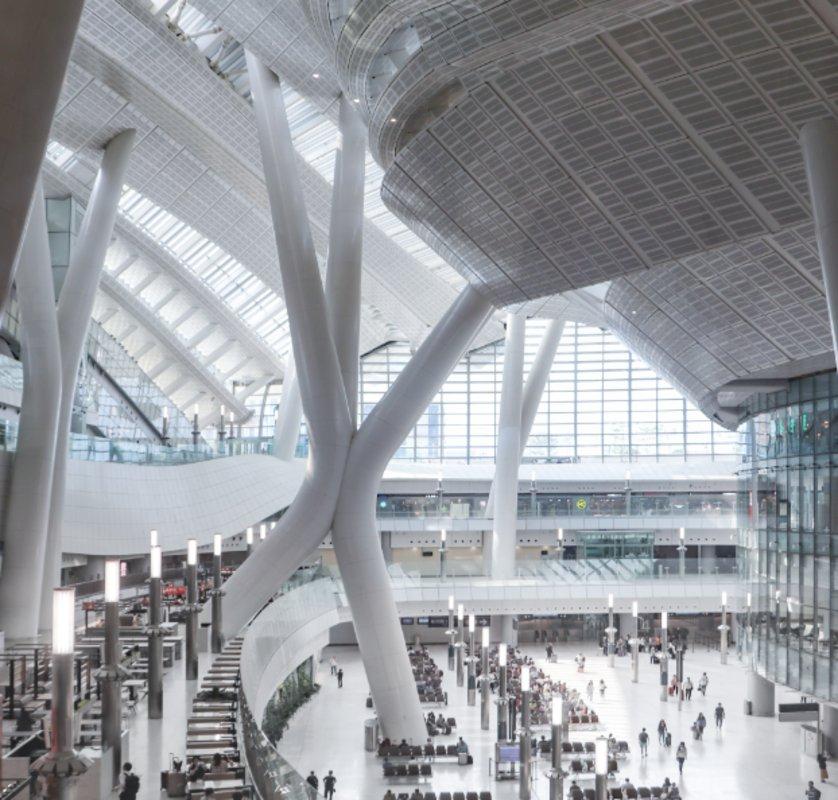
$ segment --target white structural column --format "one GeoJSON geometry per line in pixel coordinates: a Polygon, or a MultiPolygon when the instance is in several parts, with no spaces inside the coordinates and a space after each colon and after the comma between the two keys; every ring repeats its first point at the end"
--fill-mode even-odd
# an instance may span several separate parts
{"type": "Polygon", "coordinates": [[[426,732],[402,632],[375,522],[375,501],[383,470],[491,313],[491,305],[474,287],[467,287],[425,340],[389,390],[363,423],[354,439],[347,464],[333,525],[332,538],[376,710],[386,736],[407,739],[417,744],[425,741],[426,732]]]}
{"type": "Polygon", "coordinates": [[[12,284],[13,268],[21,244],[27,217],[44,155],[52,122],[83,5],[83,0],[26,0],[26,2],[3,4],[3,67],[0,76],[0,214],[0,315],[5,310],[12,284]]]}
{"type": "Polygon", "coordinates": [[[32,638],[38,633],[39,608],[32,598],[40,598],[47,535],[61,386],[61,365],[50,253],[42,188],[39,181],[33,196],[29,220],[20,251],[16,275],[17,296],[21,319],[21,344],[24,380],[17,448],[14,458],[5,527],[3,569],[0,575],[0,626],[9,638],[32,638]]]}
{"type": "Polygon", "coordinates": [[[325,292],[331,333],[336,347],[346,397],[353,426],[357,424],[362,258],[362,245],[366,143],[366,132],[362,122],[349,99],[341,95],[339,111],[339,140],[334,173],[325,292]]]}
{"type": "Polygon", "coordinates": [[[289,460],[293,458],[299,436],[300,424],[302,416],[302,402],[299,390],[293,353],[289,353],[285,363],[282,393],[275,423],[273,455],[283,460],[289,460]]]}
{"type": "MultiPolygon", "coordinates": [[[[519,465],[523,456],[552,367],[565,325],[564,319],[557,319],[550,322],[542,337],[539,347],[523,388],[521,411],[519,465]]],[[[486,517],[492,516],[494,509],[495,480],[493,480],[486,508],[486,517]]]]}
{"type": "Polygon", "coordinates": [[[279,256],[284,297],[289,316],[292,344],[302,405],[308,423],[311,445],[307,474],[294,501],[267,541],[260,546],[260,557],[247,559],[225,584],[224,636],[233,636],[262,605],[274,590],[319,546],[331,526],[353,430],[336,351],[329,329],[325,298],[295,163],[295,156],[279,80],[250,53],[245,54],[254,98],[254,109],[279,256]]]}
{"type": "Polygon", "coordinates": [[[518,470],[520,462],[523,365],[525,330],[525,316],[521,314],[509,314],[507,318],[502,384],[496,450],[494,514],[491,547],[483,549],[489,559],[486,565],[488,574],[496,578],[509,578],[515,575],[515,556],[517,521],[518,470]]]}
{"type": "Polygon", "coordinates": [[[61,528],[63,515],[70,427],[76,381],[94,301],[111,236],[127,168],[136,133],[132,128],[117,135],[107,144],[70,261],[57,305],[57,321],[61,354],[61,399],[58,423],[49,528],[44,565],[44,577],[42,585],[40,627],[47,630],[51,627],[52,592],[60,583],[61,549],[62,545],[61,528]]]}
{"type": "Polygon", "coordinates": [[[801,130],[800,138],[811,196],[813,215],[821,261],[823,280],[832,332],[834,354],[838,357],[838,119],[832,117],[806,123],[801,130]]]}

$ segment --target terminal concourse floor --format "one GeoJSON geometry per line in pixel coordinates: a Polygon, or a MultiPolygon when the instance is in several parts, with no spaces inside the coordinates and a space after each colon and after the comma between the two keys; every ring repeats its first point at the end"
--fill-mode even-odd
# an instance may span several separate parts
{"type": "MultiPolygon", "coordinates": [[[[615,786],[628,776],[635,785],[660,785],[665,777],[678,780],[674,749],[679,741],[685,741],[688,750],[683,779],[677,781],[684,797],[699,800],[799,800],[809,779],[822,790],[822,800],[838,800],[838,761],[830,763],[831,782],[819,784],[815,760],[800,755],[799,724],[777,722],[776,718],[744,717],[743,699],[746,671],[732,652],[728,666],[720,666],[718,652],[697,651],[687,655],[685,673],[696,683],[702,671],[708,672],[709,686],[706,699],[696,692],[679,713],[676,701],[659,701],[659,668],[641,654],[639,684],[631,684],[629,658],[617,658],[614,670],[608,668],[606,659],[589,647],[583,649],[588,659],[585,674],[578,674],[572,660],[579,647],[559,646],[557,664],[546,664],[544,646],[531,644],[522,648],[538,660],[538,665],[583,693],[588,680],[604,679],[608,687],[603,701],[596,692],[592,705],[604,724],[600,732],[571,733],[571,740],[590,739],[609,732],[628,741],[632,750],[628,759],[621,762],[615,786]],[[671,750],[658,745],[656,729],[659,718],[665,718],[674,738],[671,750]],[[702,742],[692,741],[690,726],[700,710],[709,719],[702,742]],[[644,725],[650,733],[649,756],[641,762],[636,737],[644,725]],[[720,700],[728,713],[721,734],[714,729],[713,709],[720,700]]],[[[365,704],[368,688],[358,650],[353,647],[334,647],[324,650],[317,677],[323,688],[295,715],[278,748],[302,775],[313,769],[321,779],[330,768],[336,773],[338,800],[381,800],[388,786],[396,793],[413,790],[415,784],[388,783],[383,779],[381,759],[363,749],[363,721],[371,715],[365,704]],[[339,689],[329,671],[328,659],[333,654],[344,671],[344,687],[339,689]]],[[[480,731],[479,706],[468,707],[465,687],[457,688],[454,672],[448,672],[445,647],[432,645],[431,652],[438,665],[445,670],[443,684],[450,697],[445,714],[457,718],[456,734],[463,736],[476,760],[472,767],[434,763],[431,783],[418,784],[423,791],[490,790],[495,800],[511,800],[519,795],[517,781],[494,782],[488,771],[495,733],[495,706],[489,731],[480,731]]],[[[547,762],[543,758],[535,769],[534,800],[548,800],[547,762]]],[[[777,691],[777,702],[799,700],[799,694],[777,691]]],[[[456,742],[456,735],[435,738],[435,743],[456,742]]],[[[582,787],[593,787],[592,780],[580,781],[582,787]]]]}

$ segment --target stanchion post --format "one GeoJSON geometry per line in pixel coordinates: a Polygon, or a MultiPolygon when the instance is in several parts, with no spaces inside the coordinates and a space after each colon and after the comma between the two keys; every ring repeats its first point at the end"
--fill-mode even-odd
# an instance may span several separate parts
{"type": "Polygon", "coordinates": [[[457,612],[458,634],[458,641],[456,645],[457,653],[456,662],[457,686],[462,687],[464,683],[464,679],[463,662],[465,645],[464,640],[464,609],[463,604],[458,604],[457,612]]]}
{"type": "Polygon", "coordinates": [[[468,617],[469,639],[469,655],[467,659],[467,704],[473,707],[476,703],[476,667],[475,632],[475,616],[472,612],[468,617]]]}
{"type": "Polygon", "coordinates": [[[485,626],[482,630],[481,653],[481,730],[489,730],[490,724],[490,718],[491,696],[490,686],[491,680],[489,666],[489,628],[485,626]]]}
{"type": "Polygon", "coordinates": [[[75,590],[71,588],[60,588],[53,591],[51,715],[51,732],[50,751],[35,761],[32,766],[32,770],[46,779],[46,795],[49,800],[67,800],[73,778],[87,771],[90,762],[76,754],[74,747],[73,667],[75,639],[75,590]]]}
{"type": "Polygon", "coordinates": [[[148,663],[148,719],[161,719],[163,710],[163,683],[162,679],[163,665],[163,632],[161,628],[161,588],[162,566],[162,552],[159,545],[152,545],[150,555],[149,608],[147,635],[148,663]]]}
{"type": "Polygon", "coordinates": [[[215,533],[213,539],[213,588],[211,592],[211,653],[220,654],[223,648],[224,640],[222,628],[222,599],[224,595],[222,588],[222,537],[220,533],[215,533]]]}
{"type": "Polygon", "coordinates": [[[519,800],[530,800],[531,794],[531,750],[530,717],[530,671],[529,664],[522,664],[520,680],[521,688],[521,728],[519,738],[520,763],[519,800]]]}
{"type": "Polygon", "coordinates": [[[551,768],[548,773],[549,781],[549,800],[563,800],[563,773],[561,768],[562,746],[562,726],[564,710],[562,696],[556,695],[552,697],[551,718],[551,768]]]}
{"type": "Polygon", "coordinates": [[[499,694],[497,702],[498,707],[497,712],[497,738],[498,742],[503,742],[508,740],[508,704],[507,700],[508,686],[507,655],[507,647],[504,642],[500,642],[498,652],[499,688],[499,694]]]}
{"type": "Polygon", "coordinates": [[[668,696],[668,612],[662,610],[661,615],[661,636],[660,667],[661,699],[663,702],[667,702],[668,696]]]}
{"type": "Polygon", "coordinates": [[[187,680],[198,680],[198,652],[197,633],[199,605],[198,600],[197,569],[197,541],[192,537],[187,543],[187,560],[185,578],[187,591],[186,620],[186,648],[185,667],[187,680]]]}

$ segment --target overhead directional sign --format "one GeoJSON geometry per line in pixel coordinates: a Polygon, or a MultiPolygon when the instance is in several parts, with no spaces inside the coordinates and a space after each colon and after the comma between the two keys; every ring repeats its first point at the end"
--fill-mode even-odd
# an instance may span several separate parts
{"type": "Polygon", "coordinates": [[[819,703],[787,703],[778,705],[778,720],[782,722],[792,722],[815,721],[819,720],[819,703]]]}

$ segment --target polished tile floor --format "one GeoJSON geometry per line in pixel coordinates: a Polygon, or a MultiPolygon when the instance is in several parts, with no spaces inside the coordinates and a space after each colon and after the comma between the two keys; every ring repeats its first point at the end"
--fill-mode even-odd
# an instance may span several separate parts
{"type": "MultiPolygon", "coordinates": [[[[530,645],[523,648],[553,675],[584,692],[587,681],[604,679],[608,687],[603,701],[596,697],[593,705],[603,721],[603,731],[629,741],[633,751],[618,773],[618,783],[628,776],[635,785],[660,784],[666,776],[677,778],[674,750],[658,746],[654,731],[660,718],[665,718],[675,741],[685,740],[689,752],[680,786],[683,797],[707,800],[781,800],[802,798],[806,781],[818,778],[815,760],[800,755],[799,725],[742,714],[746,671],[732,656],[730,665],[720,666],[718,653],[702,652],[687,654],[686,673],[696,682],[703,669],[709,674],[709,687],[706,699],[697,694],[678,711],[676,702],[661,703],[659,696],[659,669],[641,657],[639,684],[631,684],[629,659],[618,659],[615,669],[608,669],[606,659],[588,647],[586,674],[577,674],[572,659],[579,648],[558,650],[558,663],[546,665],[543,647],[530,645]],[[710,720],[703,742],[693,742],[689,728],[700,710],[710,720]],[[652,733],[648,758],[639,760],[636,736],[643,725],[652,733]],[[728,714],[722,732],[714,731],[712,709],[721,700],[728,714]]],[[[278,748],[303,775],[313,768],[320,777],[332,768],[338,779],[336,797],[340,800],[379,800],[387,788],[379,759],[363,750],[363,721],[371,715],[365,704],[367,685],[357,648],[341,647],[324,650],[319,668],[320,692],[296,714],[278,748]],[[328,659],[333,654],[346,673],[342,690],[329,674],[328,659]]],[[[459,734],[467,740],[475,761],[474,766],[435,765],[431,784],[421,784],[423,790],[489,790],[500,800],[517,797],[517,782],[495,782],[491,776],[489,760],[493,754],[494,708],[489,732],[480,731],[478,707],[467,707],[465,687],[458,689],[454,675],[446,671],[443,683],[449,694],[448,714],[457,717],[459,734]]],[[[547,761],[538,763],[532,794],[536,800],[548,798],[547,761]]],[[[821,786],[824,800],[838,800],[838,761],[833,782],[821,786]]],[[[445,669],[446,659],[443,646],[431,649],[437,663],[445,669]]],[[[798,699],[796,694],[778,692],[778,701],[798,699]]],[[[400,784],[394,791],[412,791],[413,785],[400,784]]],[[[595,732],[571,737],[594,738],[595,732]]]]}

